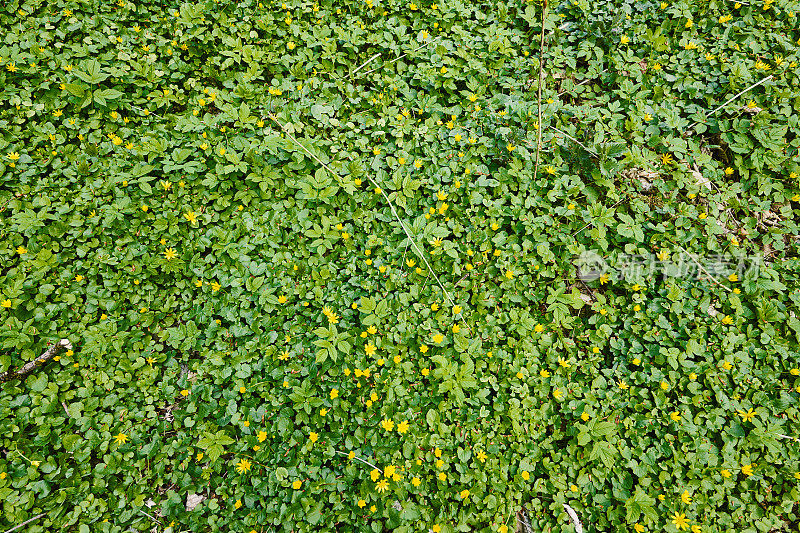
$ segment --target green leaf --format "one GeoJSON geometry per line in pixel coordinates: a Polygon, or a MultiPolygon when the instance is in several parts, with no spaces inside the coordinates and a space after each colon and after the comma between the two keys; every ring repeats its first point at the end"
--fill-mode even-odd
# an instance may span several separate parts
{"type": "Polygon", "coordinates": [[[596,460],[599,458],[605,465],[609,469],[613,467],[615,463],[615,458],[617,454],[616,450],[610,442],[606,441],[599,441],[594,444],[590,456],[590,460],[596,460]]]}
{"type": "Polygon", "coordinates": [[[74,74],[87,83],[96,84],[101,82],[108,78],[108,74],[103,73],[99,61],[96,59],[92,59],[85,62],[81,70],[76,70],[74,74]]]}

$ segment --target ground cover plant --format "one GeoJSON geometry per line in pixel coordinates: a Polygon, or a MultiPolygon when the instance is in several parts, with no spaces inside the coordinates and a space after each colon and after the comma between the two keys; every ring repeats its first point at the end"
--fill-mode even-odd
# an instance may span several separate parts
{"type": "Polygon", "coordinates": [[[799,3],[783,1],[464,2],[453,0],[115,2],[10,0],[0,8],[0,369],[9,378],[0,391],[0,530],[37,531],[513,531],[519,515],[535,531],[634,531],[749,532],[787,530],[798,525],[800,354],[798,227],[800,204],[799,3]],[[14,373],[63,338],[70,341],[49,361],[20,377],[14,373]]]}

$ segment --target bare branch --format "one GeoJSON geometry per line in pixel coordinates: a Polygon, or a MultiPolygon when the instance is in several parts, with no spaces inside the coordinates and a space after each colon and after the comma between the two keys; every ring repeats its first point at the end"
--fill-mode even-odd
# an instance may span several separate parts
{"type": "Polygon", "coordinates": [[[26,363],[23,367],[18,370],[10,369],[0,374],[0,383],[2,383],[21,378],[29,374],[46,363],[59,351],[63,348],[71,350],[72,346],[69,340],[65,339],[61,339],[60,341],[49,348],[41,355],[32,361],[26,363]]]}
{"type": "Polygon", "coordinates": [[[46,513],[42,513],[26,521],[5,531],[5,533],[11,533],[16,530],[21,528],[34,521],[46,515],[46,513]]]}

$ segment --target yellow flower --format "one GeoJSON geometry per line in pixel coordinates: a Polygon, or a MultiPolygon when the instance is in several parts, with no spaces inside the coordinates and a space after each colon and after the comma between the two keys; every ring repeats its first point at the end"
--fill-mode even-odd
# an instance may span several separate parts
{"type": "Polygon", "coordinates": [[[550,373],[548,370],[544,369],[541,369],[539,373],[542,378],[549,378],[551,374],[550,373]]]}
{"type": "Polygon", "coordinates": [[[333,399],[337,398],[339,394],[339,393],[338,389],[335,389],[335,388],[330,391],[330,398],[333,399]]]}
{"type": "Polygon", "coordinates": [[[411,482],[414,487],[418,487],[421,483],[421,481],[419,477],[414,477],[411,482]]]}
{"type": "Polygon", "coordinates": [[[251,463],[246,459],[242,459],[237,463],[236,467],[236,471],[241,474],[242,473],[248,472],[251,468],[251,463]]]}
{"type": "Polygon", "coordinates": [[[570,365],[568,361],[563,359],[564,358],[559,357],[558,362],[559,365],[564,368],[570,368],[571,365],[570,365]]]}
{"type": "Polygon", "coordinates": [[[753,475],[753,466],[752,464],[748,464],[746,465],[742,465],[741,469],[742,473],[749,477],[753,475]]]}
{"type": "Polygon", "coordinates": [[[623,390],[625,390],[629,388],[627,384],[623,381],[621,379],[618,383],[618,387],[623,390]]]}
{"type": "Polygon", "coordinates": [[[394,427],[394,422],[390,419],[384,419],[381,423],[382,428],[387,431],[391,431],[394,427]]]}
{"type": "Polygon", "coordinates": [[[0,305],[4,308],[10,308],[12,305],[12,301],[9,299],[4,299],[0,305]]]}
{"type": "Polygon", "coordinates": [[[687,28],[691,28],[693,26],[693,22],[692,19],[688,19],[685,24],[686,29],[687,28]]]}
{"type": "Polygon", "coordinates": [[[722,469],[720,472],[720,473],[724,478],[728,478],[731,477],[731,474],[729,470],[727,469],[722,469]]]}
{"type": "Polygon", "coordinates": [[[673,421],[677,422],[681,420],[681,415],[676,411],[674,411],[670,413],[670,417],[673,421]]]}
{"type": "Polygon", "coordinates": [[[194,211],[189,211],[184,214],[184,218],[191,223],[194,224],[197,222],[197,215],[194,211]]]}
{"type": "Polygon", "coordinates": [[[741,410],[737,410],[737,414],[741,417],[743,422],[748,422],[752,420],[753,418],[757,416],[757,413],[751,408],[749,408],[748,411],[741,410]]]}
{"type": "Polygon", "coordinates": [[[186,397],[191,393],[188,390],[184,389],[179,393],[184,397],[186,397]]]}
{"type": "Polygon", "coordinates": [[[620,39],[620,43],[624,45],[624,44],[628,44],[630,41],[630,40],[626,35],[622,35],[620,39]]]}
{"type": "Polygon", "coordinates": [[[477,455],[477,459],[482,463],[484,463],[487,457],[486,453],[485,452],[481,450],[477,455]]]}
{"type": "Polygon", "coordinates": [[[315,443],[318,439],[318,434],[314,432],[311,432],[309,435],[309,440],[313,443],[315,443]]]}
{"type": "Polygon", "coordinates": [[[521,476],[526,481],[530,479],[530,475],[528,471],[522,471],[521,476]]]}
{"type": "Polygon", "coordinates": [[[120,433],[115,436],[114,438],[114,442],[118,444],[123,444],[129,439],[128,435],[124,434],[120,432],[120,433]]]}
{"type": "Polygon", "coordinates": [[[388,487],[388,482],[386,479],[382,479],[377,483],[376,488],[377,492],[380,493],[384,492],[388,487]]]}
{"type": "Polygon", "coordinates": [[[636,532],[637,533],[643,533],[645,530],[644,526],[641,526],[643,525],[637,523],[637,524],[634,525],[634,529],[636,532]]]}
{"type": "Polygon", "coordinates": [[[661,389],[666,391],[667,390],[669,389],[669,385],[667,382],[663,381],[660,384],[661,389]]]}
{"type": "Polygon", "coordinates": [[[295,490],[299,490],[302,486],[302,482],[299,480],[295,480],[292,485],[292,488],[295,490]]]}
{"type": "Polygon", "coordinates": [[[221,286],[218,282],[214,281],[215,282],[211,282],[211,285],[213,292],[216,292],[220,290],[221,286]]]}
{"type": "Polygon", "coordinates": [[[146,212],[149,209],[147,205],[143,205],[142,204],[141,209],[146,212]]]}
{"type": "Polygon", "coordinates": [[[733,366],[730,362],[726,361],[724,361],[722,367],[726,370],[730,370],[733,366]]]}
{"type": "Polygon", "coordinates": [[[510,143],[508,143],[506,149],[510,152],[511,152],[516,148],[510,143]]]}
{"type": "Polygon", "coordinates": [[[590,416],[587,412],[584,411],[581,416],[581,419],[585,422],[589,420],[590,416]]]}
{"type": "Polygon", "coordinates": [[[691,503],[692,502],[692,498],[688,491],[685,490],[682,494],[681,497],[682,502],[687,505],[691,503]]]}
{"type": "Polygon", "coordinates": [[[397,431],[401,434],[403,434],[407,432],[409,428],[409,423],[408,421],[404,421],[397,425],[397,431]]]}
{"type": "Polygon", "coordinates": [[[442,335],[438,333],[432,337],[433,342],[436,344],[440,344],[444,339],[443,335],[442,335]]]}
{"type": "Polygon", "coordinates": [[[680,514],[676,512],[674,516],[672,517],[672,521],[679,530],[688,529],[689,525],[685,514],[680,514]]]}
{"type": "Polygon", "coordinates": [[[563,392],[559,389],[555,389],[553,393],[553,395],[557,400],[561,398],[563,396],[563,392]]]}
{"type": "Polygon", "coordinates": [[[728,276],[728,280],[731,282],[736,282],[738,281],[738,277],[736,274],[732,274],[728,276]]]}
{"type": "Polygon", "coordinates": [[[690,42],[684,45],[684,49],[689,50],[693,50],[697,48],[697,45],[693,42],[690,41],[690,42]]]}
{"type": "Polygon", "coordinates": [[[465,500],[469,497],[470,493],[469,490],[465,489],[460,492],[461,499],[465,500]]]}
{"type": "Polygon", "coordinates": [[[172,248],[168,248],[164,251],[165,259],[168,260],[168,261],[173,259],[173,258],[177,256],[177,255],[176,251],[172,248]]]}
{"type": "Polygon", "coordinates": [[[21,255],[28,253],[26,248],[22,246],[18,246],[16,250],[17,253],[21,255]]]}
{"type": "Polygon", "coordinates": [[[511,279],[513,279],[514,275],[514,274],[513,270],[510,269],[505,272],[505,277],[510,280],[511,279]]]}
{"type": "Polygon", "coordinates": [[[424,344],[420,346],[420,352],[424,354],[425,353],[427,352],[429,348],[425,345],[424,344]]]}

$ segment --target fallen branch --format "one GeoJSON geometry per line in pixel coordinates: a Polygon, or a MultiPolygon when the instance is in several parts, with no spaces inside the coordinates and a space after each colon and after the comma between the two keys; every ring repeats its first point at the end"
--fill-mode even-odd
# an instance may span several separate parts
{"type": "MultiPolygon", "coordinates": [[[[718,111],[742,95],[756,87],[773,78],[773,75],[770,75],[753,84],[745,89],[741,91],[713,110],[709,113],[709,117],[713,115],[718,111]]],[[[687,129],[687,134],[695,128],[701,122],[696,122],[687,129]]]]}
{"type": "Polygon", "coordinates": [[[718,282],[702,265],[695,257],[682,246],[676,242],[672,242],[675,244],[694,261],[697,266],[708,276],[710,280],[722,288],[729,292],[732,292],[732,289],[718,282]]]}
{"type": "MultiPolygon", "coordinates": [[[[410,54],[439,40],[441,36],[437,36],[437,37],[428,41],[408,52],[386,63],[388,65],[396,62],[410,54]]],[[[368,71],[363,74],[365,75],[371,73],[383,67],[384,65],[377,67],[368,71]]],[[[360,66],[356,71],[360,69],[360,66]]]]}
{"type": "Polygon", "coordinates": [[[30,523],[46,515],[46,513],[42,513],[30,519],[12,528],[5,531],[5,533],[10,533],[25,526],[30,523]]]}
{"type": "Polygon", "coordinates": [[[540,41],[538,66],[537,95],[537,139],[535,163],[533,181],[535,183],[538,176],[538,171],[540,162],[542,139],[542,84],[543,62],[545,26],[547,2],[545,0],[542,5],[540,41]]]}
{"type": "Polygon", "coordinates": [[[348,77],[348,79],[352,77],[353,75],[364,67],[371,62],[381,56],[381,53],[376,53],[364,63],[354,70],[348,77]]]}
{"type": "MultiPolygon", "coordinates": [[[[372,464],[354,455],[353,459],[365,464],[377,470],[383,474],[383,470],[372,464]]],[[[336,453],[347,456],[349,456],[349,454],[336,450],[336,453]]]]}
{"type": "Polygon", "coordinates": [[[569,516],[573,523],[576,533],[583,533],[583,527],[574,509],[567,504],[562,504],[565,510],[569,516]]]}
{"type": "Polygon", "coordinates": [[[43,365],[53,357],[59,351],[63,348],[71,350],[72,346],[69,340],[65,339],[61,339],[60,341],[49,348],[44,353],[18,370],[10,369],[0,374],[0,383],[2,383],[21,378],[29,374],[39,367],[43,365]]]}
{"type": "Polygon", "coordinates": [[[599,157],[599,154],[595,151],[587,147],[575,138],[568,134],[553,126],[549,125],[547,126],[554,130],[558,133],[566,137],[576,143],[586,151],[596,157],[599,157]]]}

